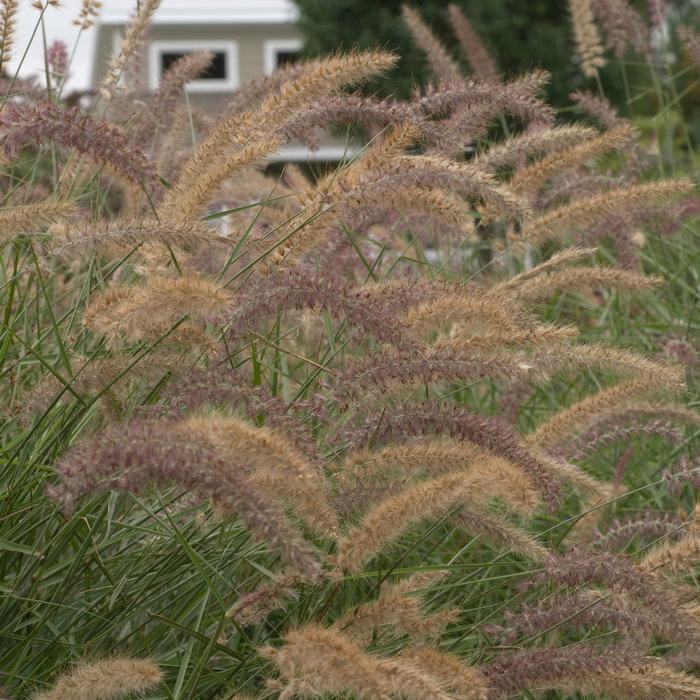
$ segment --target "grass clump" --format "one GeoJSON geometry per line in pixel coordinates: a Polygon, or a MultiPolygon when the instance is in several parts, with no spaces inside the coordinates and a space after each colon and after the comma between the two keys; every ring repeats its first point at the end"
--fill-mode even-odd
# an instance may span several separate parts
{"type": "MultiPolygon", "coordinates": [[[[0,456],[2,580],[0,660],[5,687],[16,698],[218,697],[517,698],[539,691],[613,698],[700,698],[696,668],[700,623],[693,572],[700,553],[694,491],[699,478],[694,439],[700,420],[691,401],[698,355],[692,342],[695,271],[687,259],[697,198],[689,178],[656,176],[640,132],[619,117],[597,128],[559,122],[539,93],[547,77],[539,71],[505,82],[480,49],[468,57],[480,78],[465,78],[414,9],[404,15],[440,79],[407,101],[377,100],[347,90],[394,65],[395,55],[382,51],[357,52],[290,66],[240,91],[222,115],[199,114],[184,101],[183,86],[211,57],[190,55],[172,67],[140,119],[126,70],[158,3],[143,3],[99,96],[86,107],[65,107],[58,90],[9,90],[0,120],[4,151],[0,368],[5,415],[0,456]],[[290,164],[279,177],[265,171],[266,160],[282,143],[338,123],[359,123],[371,133],[363,152],[312,178],[290,164]]],[[[471,37],[469,21],[453,6],[449,12],[462,42],[471,37]]],[[[600,100],[578,96],[579,106],[599,109],[600,100]]]]}

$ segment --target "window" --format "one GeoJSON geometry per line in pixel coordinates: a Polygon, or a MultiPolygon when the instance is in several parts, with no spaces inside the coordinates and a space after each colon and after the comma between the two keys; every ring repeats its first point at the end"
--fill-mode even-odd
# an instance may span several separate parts
{"type": "Polygon", "coordinates": [[[265,74],[270,75],[276,69],[297,61],[300,56],[303,42],[299,39],[282,39],[280,40],[269,40],[264,42],[264,68],[265,74]]]}
{"type": "MultiPolygon", "coordinates": [[[[222,81],[227,79],[227,60],[226,53],[222,51],[213,52],[213,59],[210,65],[198,76],[198,80],[220,80],[222,81]]],[[[175,63],[184,56],[187,55],[187,52],[177,52],[165,51],[160,53],[161,66],[160,71],[162,75],[175,63]]]]}
{"type": "Polygon", "coordinates": [[[235,90],[239,85],[238,68],[238,53],[236,43],[231,41],[155,41],[150,44],[149,61],[149,82],[152,90],[157,88],[163,75],[173,63],[186,54],[198,51],[207,50],[213,53],[214,58],[208,69],[197,79],[188,83],[187,88],[189,92],[222,92],[235,90]]]}

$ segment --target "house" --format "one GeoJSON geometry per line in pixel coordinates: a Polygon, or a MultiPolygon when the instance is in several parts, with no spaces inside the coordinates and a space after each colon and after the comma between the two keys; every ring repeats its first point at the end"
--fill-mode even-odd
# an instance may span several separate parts
{"type": "MultiPolygon", "coordinates": [[[[168,66],[187,52],[206,49],[214,53],[214,60],[208,73],[188,85],[188,98],[194,105],[207,109],[221,109],[240,85],[273,72],[278,67],[297,59],[301,53],[302,39],[296,26],[297,8],[291,0],[163,0],[150,29],[143,64],[139,66],[141,82],[148,91],[155,89],[168,66]]],[[[111,0],[104,5],[98,24],[92,82],[98,86],[106,71],[111,55],[119,50],[125,27],[134,11],[135,0],[111,0]]],[[[291,144],[280,149],[273,159],[284,161],[338,161],[351,155],[357,148],[348,146],[345,140],[328,135],[323,137],[320,150],[312,151],[303,146],[291,144]]]]}

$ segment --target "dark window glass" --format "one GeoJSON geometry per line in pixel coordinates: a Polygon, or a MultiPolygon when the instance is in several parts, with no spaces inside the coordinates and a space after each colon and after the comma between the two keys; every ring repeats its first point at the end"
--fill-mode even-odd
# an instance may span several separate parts
{"type": "MultiPolygon", "coordinates": [[[[223,52],[214,52],[214,58],[210,65],[197,79],[200,80],[225,80],[227,76],[226,54],[223,52]]],[[[169,51],[161,53],[161,61],[162,73],[164,73],[178,60],[190,52],[183,52],[169,51]]]]}
{"type": "Polygon", "coordinates": [[[278,50],[275,52],[276,60],[276,66],[280,68],[290,64],[294,63],[299,60],[301,54],[297,51],[291,50],[278,50]]]}

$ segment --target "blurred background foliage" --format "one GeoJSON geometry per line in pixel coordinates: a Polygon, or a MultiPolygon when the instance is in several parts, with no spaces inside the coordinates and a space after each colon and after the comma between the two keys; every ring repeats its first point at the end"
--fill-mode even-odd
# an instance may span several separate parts
{"type": "MultiPolygon", "coordinates": [[[[599,90],[594,81],[585,79],[577,68],[567,1],[562,0],[455,0],[469,18],[506,77],[520,74],[532,68],[544,68],[553,75],[548,97],[558,108],[570,105],[569,94],[578,89],[599,90]]],[[[412,41],[400,15],[402,0],[295,0],[300,10],[300,26],[305,38],[307,54],[312,56],[356,47],[363,48],[381,46],[397,51],[402,61],[393,73],[367,88],[380,94],[406,97],[415,83],[423,84],[431,78],[423,55],[412,41]]],[[[653,85],[655,80],[663,80],[665,76],[655,76],[650,82],[649,67],[644,57],[631,53],[622,61],[612,58],[600,73],[605,96],[618,107],[623,115],[657,114],[660,106],[653,85]]],[[[448,0],[423,0],[410,4],[418,10],[431,28],[452,51],[455,58],[463,62],[448,20],[448,0]]],[[[675,23],[698,24],[696,0],[669,0],[670,37],[675,23]]],[[[684,106],[688,108],[691,121],[700,123],[700,86],[685,84],[684,106]]],[[[649,19],[647,0],[632,3],[644,18],[649,19]]],[[[682,64],[667,66],[674,73],[682,73],[686,67],[682,64]]],[[[692,81],[697,80],[693,70],[692,81]]]]}

